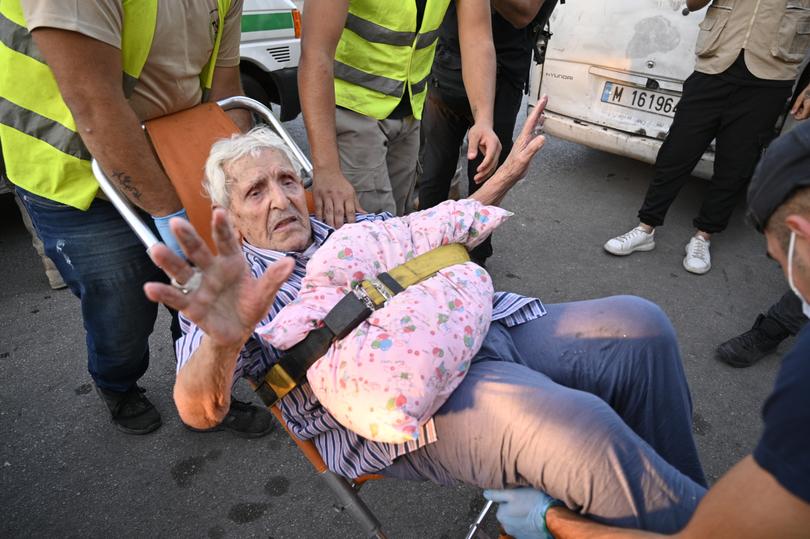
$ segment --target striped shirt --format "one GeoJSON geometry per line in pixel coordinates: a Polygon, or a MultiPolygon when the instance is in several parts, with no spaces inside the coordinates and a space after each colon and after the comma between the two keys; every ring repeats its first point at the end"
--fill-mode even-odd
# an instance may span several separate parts
{"type": "MultiPolygon", "coordinates": [[[[344,427],[320,404],[306,382],[296,388],[280,401],[280,405],[286,425],[299,438],[313,441],[329,469],[345,477],[355,477],[385,469],[398,457],[437,440],[437,433],[432,419],[423,425],[416,439],[403,444],[376,442],[361,437],[344,427]]],[[[262,275],[268,266],[284,257],[295,258],[295,266],[291,275],[278,291],[269,313],[256,327],[268,324],[283,307],[294,300],[297,295],[306,272],[306,265],[311,255],[326,240],[334,229],[311,217],[313,244],[303,253],[293,252],[287,253],[262,249],[243,243],[244,254],[254,278],[262,275]]],[[[499,320],[509,327],[546,315],[545,308],[539,300],[510,293],[496,292],[493,302],[493,320],[499,320]]],[[[267,344],[254,333],[242,349],[237,360],[234,382],[243,376],[260,380],[278,359],[280,352],[267,344]]],[[[180,319],[183,336],[176,343],[179,371],[198,347],[204,332],[181,314],[180,319]]],[[[376,221],[391,218],[390,213],[357,215],[357,221],[376,221]]]]}

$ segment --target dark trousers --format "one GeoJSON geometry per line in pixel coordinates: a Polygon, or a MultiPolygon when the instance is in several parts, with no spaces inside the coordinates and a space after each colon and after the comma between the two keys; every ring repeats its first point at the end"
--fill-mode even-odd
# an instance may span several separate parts
{"type": "MultiPolygon", "coordinates": [[[[431,87],[427,98],[422,120],[422,130],[424,137],[422,152],[423,172],[419,185],[419,201],[420,209],[430,208],[448,199],[450,185],[458,162],[459,149],[465,135],[474,122],[469,102],[466,97],[453,97],[443,95],[437,87],[431,87]]],[[[493,129],[502,144],[502,149],[498,165],[502,164],[512,147],[512,137],[516,118],[522,99],[522,90],[511,84],[498,81],[496,88],[493,129]]],[[[475,159],[467,162],[468,189],[471,194],[481,187],[473,179],[482,160],[481,152],[475,159]]],[[[487,239],[470,252],[473,259],[483,260],[492,255],[491,238],[487,239]]]]}
{"type": "Polygon", "coordinates": [[[157,315],[158,305],[147,299],[143,291],[144,283],[150,281],[168,282],[166,275],[153,264],[138,238],[109,202],[97,198],[85,212],[35,195],[17,187],[17,193],[28,211],[37,233],[44,245],[45,252],[54,262],[72,293],[80,299],[88,354],[88,370],[97,386],[110,391],[123,392],[131,388],[146,371],[149,364],[149,339],[157,315]]]}
{"type": "Polygon", "coordinates": [[[660,307],[638,297],[618,296],[546,306],[548,315],[510,328],[494,321],[465,378],[434,416],[438,440],[400,458],[381,472],[390,477],[414,480],[429,480],[446,486],[461,482],[483,488],[535,487],[596,520],[613,525],[671,533],[684,527],[707,489],[692,432],[692,403],[673,327],[660,307]]]}
{"type": "Polygon", "coordinates": [[[802,310],[802,305],[800,299],[789,289],[778,301],[769,308],[766,317],[778,323],[786,331],[791,335],[796,335],[808,321],[802,310]]]}
{"type": "Polygon", "coordinates": [[[714,173],[698,215],[693,222],[695,228],[710,233],[720,232],[726,228],[738,195],[747,185],[763,147],[774,136],[774,125],[790,94],[790,88],[734,84],[718,76],[695,72],[684,82],[683,94],[668,135],[658,153],[655,166],[655,174],[638,215],[640,221],[651,226],[663,225],[666,212],[712,140],[716,138],[714,173]]]}

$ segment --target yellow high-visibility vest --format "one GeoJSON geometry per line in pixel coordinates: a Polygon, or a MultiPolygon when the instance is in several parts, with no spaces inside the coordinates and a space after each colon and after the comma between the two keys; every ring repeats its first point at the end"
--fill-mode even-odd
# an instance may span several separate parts
{"type": "Polygon", "coordinates": [[[421,28],[416,28],[417,7],[414,0],[405,0],[393,3],[382,0],[351,0],[346,23],[336,50],[334,68],[336,104],[364,115],[383,120],[396,108],[407,90],[414,118],[421,119],[427,88],[427,79],[431,69],[440,26],[451,0],[427,0],[421,28]]]}
{"type": "MultiPolygon", "coordinates": [[[[0,0],[0,140],[8,178],[12,183],[39,196],[83,210],[89,207],[96,195],[98,186],[90,167],[90,154],[76,131],[76,123],[61,96],[52,72],[45,62],[29,32],[19,0],[0,0]]],[[[155,30],[159,0],[124,0],[121,45],[124,93],[127,97],[131,95],[149,55],[155,30]]],[[[200,76],[204,92],[210,88],[226,15],[232,0],[218,0],[219,24],[212,55],[200,76]]]]}

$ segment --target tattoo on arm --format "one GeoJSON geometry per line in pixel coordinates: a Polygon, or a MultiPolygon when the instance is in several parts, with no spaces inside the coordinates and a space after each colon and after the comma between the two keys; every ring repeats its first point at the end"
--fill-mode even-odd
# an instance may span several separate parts
{"type": "Polygon", "coordinates": [[[135,199],[140,199],[142,195],[140,191],[134,183],[130,176],[123,172],[113,172],[112,175],[118,185],[133,196],[135,199]]]}

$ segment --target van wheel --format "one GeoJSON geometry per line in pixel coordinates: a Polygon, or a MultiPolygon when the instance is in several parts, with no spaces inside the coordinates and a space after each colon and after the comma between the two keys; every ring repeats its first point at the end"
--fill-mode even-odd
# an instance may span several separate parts
{"type": "Polygon", "coordinates": [[[260,82],[250,75],[245,73],[241,73],[241,81],[246,96],[256,100],[267,106],[267,107],[272,109],[272,104],[269,95],[267,91],[260,82]]]}

